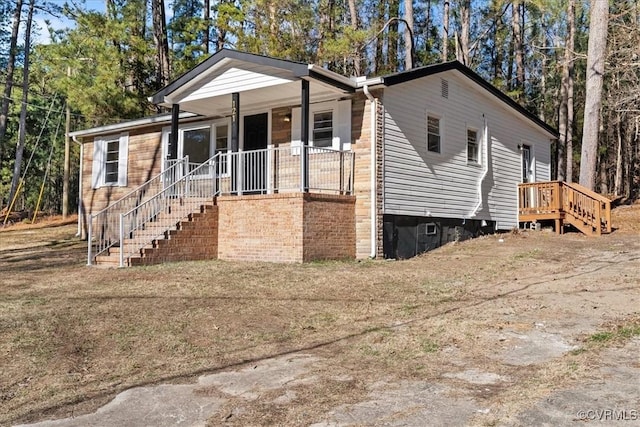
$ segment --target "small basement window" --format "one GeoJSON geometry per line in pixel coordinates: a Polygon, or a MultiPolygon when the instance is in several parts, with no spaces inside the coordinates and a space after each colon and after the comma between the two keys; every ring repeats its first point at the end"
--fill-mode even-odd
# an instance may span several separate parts
{"type": "Polygon", "coordinates": [[[437,227],[435,223],[428,223],[426,224],[425,225],[425,235],[436,235],[437,233],[437,227]]]}

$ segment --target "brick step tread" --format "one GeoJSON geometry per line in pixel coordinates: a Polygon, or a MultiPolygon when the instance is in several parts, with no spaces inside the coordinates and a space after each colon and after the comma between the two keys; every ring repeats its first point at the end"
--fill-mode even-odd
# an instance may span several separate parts
{"type": "MultiPolygon", "coordinates": [[[[157,215],[156,219],[145,224],[144,228],[134,231],[133,238],[125,238],[123,245],[125,252],[135,252],[125,259],[125,266],[156,264],[168,258],[163,252],[170,247],[172,240],[190,239],[193,237],[181,237],[182,231],[191,231],[198,228],[198,222],[210,215],[215,207],[214,202],[209,199],[203,199],[203,203],[198,207],[173,206],[170,213],[162,212],[157,215]],[[133,240],[146,242],[141,248],[140,243],[133,240]]],[[[113,246],[105,253],[95,257],[95,265],[103,267],[119,267],[120,246],[113,246]]],[[[172,244],[188,244],[188,240],[177,242],[172,244]]]]}

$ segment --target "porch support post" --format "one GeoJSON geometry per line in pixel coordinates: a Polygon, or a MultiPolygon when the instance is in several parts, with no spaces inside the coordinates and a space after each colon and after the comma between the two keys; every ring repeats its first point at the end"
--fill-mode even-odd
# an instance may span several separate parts
{"type": "Polygon", "coordinates": [[[232,114],[231,118],[232,122],[231,135],[231,143],[230,148],[232,152],[236,153],[239,149],[239,134],[240,112],[240,97],[239,93],[232,93],[232,114]]]}
{"type": "Polygon", "coordinates": [[[309,133],[309,81],[303,79],[301,82],[302,84],[301,99],[301,146],[300,151],[301,179],[300,185],[301,187],[301,192],[309,192],[309,167],[308,163],[309,159],[308,157],[309,133]]]}
{"type": "Polygon", "coordinates": [[[178,147],[179,118],[180,109],[179,108],[179,104],[172,104],[171,127],[170,142],[169,146],[168,159],[177,159],[178,147]]]}
{"type": "Polygon", "coordinates": [[[240,94],[236,92],[232,94],[231,129],[231,142],[230,146],[232,163],[231,166],[232,192],[234,193],[241,194],[242,188],[242,175],[241,158],[239,153],[239,140],[240,118],[240,94]]]}

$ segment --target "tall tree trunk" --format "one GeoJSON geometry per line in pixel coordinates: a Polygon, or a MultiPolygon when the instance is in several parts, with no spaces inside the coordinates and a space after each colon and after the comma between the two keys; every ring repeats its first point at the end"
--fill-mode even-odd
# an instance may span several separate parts
{"type": "Polygon", "coordinates": [[[545,107],[546,103],[545,100],[547,92],[547,81],[546,77],[548,65],[548,58],[546,49],[547,47],[547,38],[546,34],[547,28],[547,24],[543,16],[541,20],[540,43],[542,52],[541,56],[540,85],[540,91],[541,95],[539,104],[537,106],[539,119],[546,122],[546,116],[545,107]]]}
{"type": "Polygon", "coordinates": [[[152,0],[153,33],[157,51],[156,63],[158,72],[158,82],[160,87],[164,87],[168,84],[170,77],[169,52],[166,25],[166,20],[165,9],[163,0],[152,0]]]}
{"type": "Polygon", "coordinates": [[[524,15],[521,11],[522,4],[520,0],[512,2],[512,18],[513,40],[516,69],[516,83],[515,88],[518,94],[517,98],[520,103],[524,102],[524,82],[525,78],[524,63],[523,29],[522,23],[523,15],[524,15]]]}
{"type": "MultiPolygon", "coordinates": [[[[211,15],[210,17],[211,9],[210,0],[205,0],[203,5],[204,9],[204,14],[205,28],[204,30],[203,41],[205,55],[210,53],[210,45],[211,23],[211,15]]],[[[156,1],[158,0],[153,0],[156,1]]]]}
{"type": "Polygon", "coordinates": [[[600,111],[602,98],[603,80],[605,65],[609,7],[608,1],[598,0],[591,0],[590,5],[590,22],[586,74],[586,87],[584,117],[579,183],[589,189],[594,190],[596,177],[596,168],[598,145],[598,136],[600,125],[600,111]]]}
{"type": "MultiPolygon", "coordinates": [[[[571,130],[573,118],[569,116],[569,105],[573,103],[573,99],[569,100],[571,91],[571,99],[573,96],[573,80],[571,76],[573,68],[573,57],[574,43],[573,43],[575,27],[573,18],[575,14],[575,0],[569,0],[567,12],[567,37],[565,41],[564,56],[561,79],[560,92],[559,121],[559,132],[557,166],[557,179],[560,181],[567,181],[571,182],[572,168],[572,143],[568,142],[572,139],[572,130],[571,130]]],[[[573,115],[573,105],[571,105],[571,116],[573,115]]]]}
{"type": "Polygon", "coordinates": [[[460,9],[461,18],[460,49],[460,56],[458,60],[468,67],[470,65],[469,58],[470,53],[469,50],[470,25],[470,18],[471,0],[462,0],[460,4],[461,10],[460,9]]]}
{"type": "MultiPolygon", "coordinates": [[[[325,42],[333,39],[334,33],[334,16],[335,0],[326,0],[326,2],[321,2],[320,14],[319,18],[320,22],[320,38],[318,44],[318,56],[320,59],[325,60],[325,42]]],[[[279,43],[278,36],[278,27],[271,27],[271,36],[275,43],[279,43]]],[[[275,1],[270,4],[274,8],[270,10],[271,24],[275,23],[276,13],[275,7],[277,3],[275,1]]],[[[329,68],[332,68],[330,64],[329,68]]]]}
{"type": "MultiPolygon", "coordinates": [[[[379,36],[376,42],[375,58],[374,61],[376,74],[381,75],[384,70],[384,65],[386,62],[384,59],[384,37],[379,36]]],[[[386,3],[383,1],[379,1],[377,9],[377,19],[379,28],[382,28],[385,23],[386,19],[386,3]]]]}
{"type": "MultiPolygon", "coordinates": [[[[390,23],[388,31],[388,69],[393,72],[399,71],[399,65],[400,61],[398,51],[400,37],[399,36],[399,24],[397,20],[390,23]]],[[[395,17],[398,18],[400,14],[400,0],[388,0],[389,8],[389,18],[395,17]]]]}
{"type": "Polygon", "coordinates": [[[445,0],[443,8],[443,23],[442,46],[442,62],[446,62],[448,59],[448,51],[449,29],[449,23],[450,5],[449,0],[445,0]]]}
{"type": "Polygon", "coordinates": [[[21,110],[19,122],[19,136],[16,150],[14,170],[8,199],[10,204],[15,196],[20,179],[26,136],[26,123],[29,81],[29,65],[31,42],[31,34],[32,22],[35,5],[35,0],[30,0],[28,14],[25,31],[24,59],[21,110]]]}
{"type": "Polygon", "coordinates": [[[413,33],[414,29],[414,23],[413,0],[404,0],[404,9],[405,14],[404,16],[406,27],[404,34],[405,54],[405,69],[408,70],[414,68],[414,56],[415,52],[414,43],[413,33]]]}
{"type": "MultiPolygon", "coordinates": [[[[224,48],[224,45],[226,41],[226,38],[227,32],[221,24],[220,26],[220,16],[219,14],[217,18],[216,33],[216,42],[215,40],[216,47],[216,51],[219,51],[224,48]]],[[[218,3],[221,3],[229,1],[227,0],[223,0],[218,3]]],[[[225,23],[228,24],[228,21],[225,23]]]]}
{"type": "Polygon", "coordinates": [[[616,165],[614,183],[614,193],[617,197],[621,194],[623,181],[623,154],[624,146],[623,148],[622,125],[622,119],[619,115],[616,127],[617,146],[616,149],[616,165]]]}
{"type": "MultiPolygon", "coordinates": [[[[269,21],[269,54],[274,56],[276,47],[279,43],[278,34],[278,5],[277,1],[268,1],[269,21]]],[[[323,29],[321,42],[327,39],[327,32],[330,33],[331,25],[331,6],[332,0],[329,0],[329,8],[328,15],[326,18],[325,25],[322,26],[323,29]]]]}
{"type": "Polygon", "coordinates": [[[2,102],[0,108],[0,164],[2,161],[4,153],[5,139],[11,95],[12,94],[16,55],[22,6],[22,0],[17,0],[13,17],[12,29],[6,75],[6,79],[2,102]]]}
{"type": "Polygon", "coordinates": [[[609,194],[608,177],[607,171],[608,165],[607,159],[605,154],[600,155],[600,162],[598,162],[600,178],[600,194],[609,194]]]}
{"type": "MultiPolygon", "coordinates": [[[[359,28],[358,10],[356,4],[356,0],[348,0],[348,4],[350,16],[350,24],[352,29],[355,33],[359,28]]],[[[360,49],[356,49],[353,58],[353,72],[356,76],[360,76],[362,73],[362,58],[361,54],[360,49]]]]}
{"type": "Polygon", "coordinates": [[[624,162],[624,194],[632,198],[632,192],[634,176],[632,172],[634,169],[633,163],[635,159],[633,151],[633,145],[638,143],[639,121],[639,117],[636,117],[633,124],[628,124],[627,132],[625,132],[625,154],[626,162],[624,162]]]}
{"type": "Polygon", "coordinates": [[[568,49],[565,53],[565,59],[569,59],[568,63],[567,98],[567,117],[566,140],[566,182],[573,182],[573,141],[574,119],[574,62],[573,53],[575,45],[575,34],[576,30],[575,21],[575,0],[569,0],[568,13],[568,39],[567,41],[568,49]]]}

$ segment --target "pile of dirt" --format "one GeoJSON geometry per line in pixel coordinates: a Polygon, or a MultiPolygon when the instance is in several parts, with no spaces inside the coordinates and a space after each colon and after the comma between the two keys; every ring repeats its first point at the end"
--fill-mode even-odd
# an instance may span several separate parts
{"type": "Polygon", "coordinates": [[[640,200],[630,204],[626,204],[618,206],[612,210],[612,223],[614,228],[617,232],[632,233],[640,233],[640,200]]]}
{"type": "Polygon", "coordinates": [[[36,220],[32,222],[33,212],[26,211],[14,212],[11,213],[8,218],[6,224],[3,225],[6,214],[6,210],[3,210],[0,214],[0,232],[4,231],[17,230],[38,229],[48,227],[55,227],[77,223],[77,215],[75,214],[63,219],[62,215],[46,215],[43,213],[38,214],[36,220]]]}

